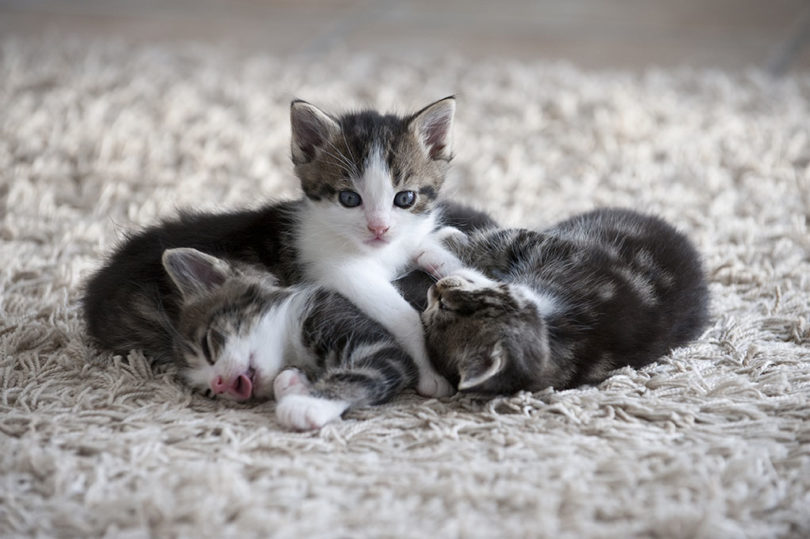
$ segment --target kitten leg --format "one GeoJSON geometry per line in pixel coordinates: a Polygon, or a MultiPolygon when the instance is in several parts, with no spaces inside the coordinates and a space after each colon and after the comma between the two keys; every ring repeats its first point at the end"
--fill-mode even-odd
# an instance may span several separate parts
{"type": "Polygon", "coordinates": [[[279,373],[274,380],[274,396],[276,401],[280,401],[284,397],[288,395],[299,394],[308,394],[310,390],[310,384],[305,374],[297,368],[287,368],[279,373]]]}
{"type": "Polygon", "coordinates": [[[279,421],[286,426],[299,430],[316,429],[329,422],[336,420],[349,408],[378,404],[389,401],[406,387],[412,384],[417,375],[409,356],[399,347],[392,342],[388,344],[369,346],[350,352],[351,356],[339,359],[341,364],[350,366],[331,368],[310,386],[303,373],[294,368],[282,371],[283,379],[279,382],[277,377],[277,397],[281,395],[276,411],[279,421]]]}
{"type": "Polygon", "coordinates": [[[319,429],[328,423],[339,419],[341,415],[349,406],[349,402],[328,398],[314,393],[311,385],[305,374],[296,368],[288,368],[279,373],[274,380],[274,394],[277,402],[276,409],[276,417],[283,426],[296,430],[312,430],[319,429]]]}
{"type": "Polygon", "coordinates": [[[396,287],[383,277],[384,273],[377,268],[359,264],[347,264],[328,276],[328,282],[331,288],[343,294],[360,309],[387,329],[413,359],[420,373],[416,391],[425,396],[436,397],[448,396],[454,393],[454,389],[442,376],[438,374],[430,362],[425,343],[424,332],[419,313],[402,297],[396,287]]]}
{"type": "Polygon", "coordinates": [[[440,279],[464,267],[462,261],[446,246],[457,244],[462,245],[467,242],[467,237],[464,233],[453,227],[444,227],[438,231],[428,236],[419,246],[415,260],[416,265],[437,279],[440,279]]]}
{"type": "Polygon", "coordinates": [[[331,422],[340,419],[341,415],[349,406],[348,402],[336,400],[305,394],[291,394],[283,397],[276,405],[276,416],[279,422],[285,427],[300,431],[307,430],[316,430],[331,422]]]}

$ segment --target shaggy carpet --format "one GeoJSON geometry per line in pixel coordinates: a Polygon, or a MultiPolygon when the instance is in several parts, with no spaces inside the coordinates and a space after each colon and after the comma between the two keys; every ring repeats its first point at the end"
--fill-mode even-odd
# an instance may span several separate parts
{"type": "Polygon", "coordinates": [[[0,535],[148,537],[154,536],[399,537],[748,537],[807,536],[810,521],[810,76],[797,74],[775,82],[758,72],[728,73],[707,71],[583,72],[566,65],[441,58],[394,62],[374,57],[280,58],[181,45],[150,46],[5,40],[0,43],[0,503],[0,535]],[[712,323],[699,340],[643,370],[621,369],[598,387],[520,394],[488,401],[469,396],[425,400],[410,392],[386,406],[358,411],[314,434],[283,431],[274,420],[274,403],[240,405],[209,400],[181,386],[171,370],[154,369],[137,350],[122,358],[95,349],[85,335],[79,303],[83,282],[126,232],[188,207],[223,210],[298,195],[289,160],[288,102],[296,95],[333,110],[365,105],[407,111],[452,93],[457,94],[456,156],[449,195],[489,211],[507,225],[542,226],[597,205],[627,206],[660,214],[691,235],[704,255],[712,296],[712,323]]]}

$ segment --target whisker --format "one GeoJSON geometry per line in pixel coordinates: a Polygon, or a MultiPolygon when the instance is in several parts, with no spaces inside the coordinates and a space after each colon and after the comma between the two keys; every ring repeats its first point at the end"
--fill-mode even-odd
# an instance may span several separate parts
{"type": "MultiPolygon", "coordinates": [[[[336,159],[340,159],[343,164],[347,165],[351,168],[351,172],[347,170],[350,174],[359,175],[356,164],[353,160],[351,160],[343,153],[340,150],[330,139],[326,142],[333,148],[337,155],[332,154],[336,159]]],[[[345,134],[344,139],[345,141],[345,134]]]]}
{"type": "MultiPolygon", "coordinates": [[[[347,150],[349,151],[349,154],[351,158],[351,162],[355,165],[355,170],[357,165],[357,160],[353,153],[353,152],[350,145],[349,145],[345,135],[345,131],[341,130],[341,135],[342,137],[347,150]]],[[[357,175],[359,176],[359,172],[360,171],[356,170],[357,175]]]]}
{"type": "Polygon", "coordinates": [[[325,147],[320,149],[327,155],[335,159],[339,168],[345,172],[350,176],[355,174],[354,170],[354,166],[350,163],[346,162],[343,158],[329,151],[325,147]]]}

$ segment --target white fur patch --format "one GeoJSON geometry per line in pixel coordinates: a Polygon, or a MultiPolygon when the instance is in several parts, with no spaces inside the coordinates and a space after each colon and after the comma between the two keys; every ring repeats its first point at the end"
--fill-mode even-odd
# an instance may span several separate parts
{"type": "Polygon", "coordinates": [[[362,178],[355,184],[363,200],[363,209],[368,226],[386,225],[390,227],[389,232],[394,232],[393,228],[397,224],[393,210],[394,189],[392,184],[391,173],[382,153],[382,149],[378,145],[374,145],[369,153],[362,178]]]}
{"type": "MultiPolygon", "coordinates": [[[[203,390],[210,389],[212,380],[218,376],[229,379],[247,372],[250,368],[254,368],[254,377],[253,398],[270,398],[273,393],[273,381],[283,365],[291,343],[289,338],[298,333],[290,329],[294,324],[291,309],[291,298],[275,306],[262,316],[249,332],[243,335],[227,335],[225,343],[213,366],[201,358],[196,358],[192,364],[196,366],[186,370],[184,376],[191,386],[203,390]]],[[[229,398],[228,394],[222,394],[221,398],[229,398]]]]}
{"type": "Polygon", "coordinates": [[[349,406],[348,402],[330,400],[303,394],[292,394],[284,397],[278,402],[276,409],[276,417],[283,426],[296,430],[312,430],[319,429],[328,423],[339,419],[341,415],[349,406]]]}
{"type": "Polygon", "coordinates": [[[552,315],[557,312],[560,306],[559,301],[555,297],[550,294],[542,292],[537,292],[528,288],[528,287],[517,285],[512,285],[522,291],[527,299],[536,305],[539,313],[544,318],[552,315]]]}

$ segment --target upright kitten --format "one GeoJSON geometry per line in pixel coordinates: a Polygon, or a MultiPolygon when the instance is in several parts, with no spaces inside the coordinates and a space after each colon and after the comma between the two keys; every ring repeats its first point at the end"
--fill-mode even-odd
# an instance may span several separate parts
{"type": "Polygon", "coordinates": [[[456,101],[451,97],[436,102],[406,118],[369,111],[334,117],[303,101],[293,102],[291,112],[293,161],[305,195],[295,239],[296,250],[306,279],[339,291],[393,333],[414,359],[420,370],[418,389],[422,394],[434,396],[449,395],[453,389],[432,367],[429,361],[419,314],[401,295],[391,282],[411,265],[423,249],[442,249],[431,237],[439,222],[435,206],[451,157],[451,129],[456,101]]]}
{"type": "Polygon", "coordinates": [[[460,261],[440,251],[423,253],[423,260],[441,279],[429,290],[428,307],[422,316],[432,357],[440,359],[436,367],[462,390],[490,393],[511,393],[521,390],[537,390],[550,386],[560,389],[603,380],[609,371],[625,365],[640,367],[698,336],[707,323],[708,293],[698,254],[687,238],[662,220],[626,210],[604,209],[576,216],[543,232],[515,229],[493,229],[468,236],[447,230],[447,244],[460,261]]]}
{"type": "Polygon", "coordinates": [[[348,408],[382,403],[389,400],[403,389],[414,385],[417,379],[416,365],[390,333],[338,293],[316,286],[279,287],[271,274],[245,265],[238,266],[189,248],[166,250],[162,259],[164,267],[182,296],[172,347],[183,378],[194,388],[234,400],[275,397],[277,401],[276,414],[282,425],[299,430],[316,429],[338,418],[348,408]]]}
{"type": "MultiPolygon", "coordinates": [[[[445,223],[469,231],[494,224],[486,215],[452,203],[436,201],[449,160],[454,100],[448,97],[406,118],[366,111],[333,117],[300,100],[291,104],[293,160],[306,197],[268,205],[260,209],[216,214],[186,213],[132,235],[114,251],[104,266],[88,280],[83,305],[89,333],[101,346],[123,354],[136,347],[159,360],[171,360],[171,347],[181,299],[160,262],[164,249],[190,247],[227,260],[262,266],[275,275],[283,286],[315,281],[343,293],[373,318],[384,323],[423,367],[427,364],[419,316],[391,283],[412,265],[415,252],[431,245],[433,230],[445,223]]],[[[397,282],[412,304],[422,304],[429,284],[415,272],[397,282]]],[[[431,394],[446,394],[450,388],[428,368],[419,391],[431,394]]]]}

